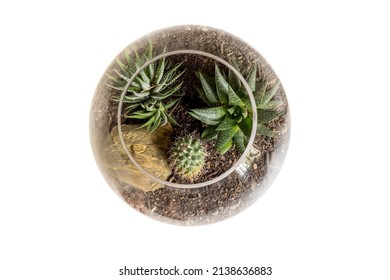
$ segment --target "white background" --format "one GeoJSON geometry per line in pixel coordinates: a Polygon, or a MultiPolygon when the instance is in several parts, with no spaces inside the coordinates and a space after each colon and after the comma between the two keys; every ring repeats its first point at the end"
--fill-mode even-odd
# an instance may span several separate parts
{"type": "MultiPolygon", "coordinates": [[[[2,1],[0,5],[0,78],[1,84],[0,130],[0,279],[139,279],[135,277],[120,277],[117,270],[123,266],[164,267],[178,266],[210,269],[214,266],[273,266],[274,274],[266,279],[390,279],[389,170],[390,149],[389,84],[390,72],[389,9],[384,1],[153,1],[57,1],[2,1]],[[208,25],[226,30],[249,42],[269,61],[283,83],[289,99],[292,118],[292,136],[288,156],[281,172],[267,193],[251,208],[232,218],[217,224],[199,227],[180,227],[160,223],[143,216],[125,204],[111,191],[97,169],[90,147],[88,126],[89,108],[97,82],[115,55],[134,40],[154,30],[169,26],[188,23],[208,25]]],[[[212,279],[221,277],[169,277],[164,279],[212,279]]],[[[227,279],[259,279],[255,277],[233,277],[227,279]]]]}

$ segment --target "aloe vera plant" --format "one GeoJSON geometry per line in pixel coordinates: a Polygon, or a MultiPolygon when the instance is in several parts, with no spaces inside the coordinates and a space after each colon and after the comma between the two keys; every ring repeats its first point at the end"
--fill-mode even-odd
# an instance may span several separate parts
{"type": "MultiPolygon", "coordinates": [[[[214,78],[205,75],[201,73],[196,74],[201,83],[203,89],[197,89],[200,96],[209,108],[197,109],[191,109],[190,114],[208,126],[202,133],[201,137],[206,140],[216,139],[216,144],[215,148],[220,154],[224,154],[234,145],[238,151],[244,152],[247,140],[250,136],[253,122],[252,117],[252,109],[250,100],[245,88],[238,77],[230,69],[227,75],[221,72],[217,64],[215,67],[215,74],[214,78]]],[[[257,71],[257,67],[255,63],[246,76],[246,81],[255,98],[258,117],[257,133],[271,137],[274,136],[273,132],[264,125],[286,112],[278,110],[283,102],[272,100],[280,86],[278,82],[270,88],[266,78],[261,79],[260,82],[256,82],[257,71]]]]}
{"type": "MultiPolygon", "coordinates": [[[[157,61],[151,63],[145,68],[139,72],[128,88],[123,100],[124,106],[124,118],[145,120],[139,128],[146,127],[151,134],[157,128],[164,125],[168,122],[178,125],[177,121],[169,115],[169,109],[173,107],[179,99],[180,95],[173,98],[181,88],[182,84],[179,80],[185,70],[178,71],[182,63],[177,64],[172,67],[165,57],[157,61]]],[[[128,50],[124,52],[125,62],[123,62],[118,58],[116,59],[119,69],[114,70],[115,75],[106,74],[112,83],[106,85],[117,91],[118,95],[113,98],[115,101],[119,101],[119,97],[134,74],[138,70],[146,63],[155,57],[156,53],[153,49],[153,44],[150,42],[140,57],[136,49],[134,52],[134,62],[128,50]]]]}

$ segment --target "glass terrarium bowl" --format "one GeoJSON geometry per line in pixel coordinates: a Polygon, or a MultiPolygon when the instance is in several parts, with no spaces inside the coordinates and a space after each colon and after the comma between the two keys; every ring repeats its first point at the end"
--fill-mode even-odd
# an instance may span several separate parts
{"type": "Polygon", "coordinates": [[[90,130],[91,142],[96,161],[108,184],[127,203],[145,215],[164,222],[183,225],[195,225],[213,223],[232,216],[247,208],[267,190],[280,169],[286,155],[290,132],[290,120],[287,99],[282,86],[273,70],[259,53],[242,40],[224,31],[208,27],[191,25],[172,27],[157,31],[143,37],[126,47],[111,63],[100,80],[93,99],[90,115],[90,130]]]}

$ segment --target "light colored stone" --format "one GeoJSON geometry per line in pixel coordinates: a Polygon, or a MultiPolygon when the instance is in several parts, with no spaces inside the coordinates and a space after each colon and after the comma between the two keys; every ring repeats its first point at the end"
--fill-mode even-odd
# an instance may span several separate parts
{"type": "MultiPolygon", "coordinates": [[[[167,154],[171,140],[172,128],[169,123],[149,134],[146,129],[137,129],[139,125],[121,125],[123,137],[128,149],[139,165],[153,175],[166,181],[171,174],[171,170],[168,165],[167,160],[167,154]]],[[[118,127],[113,127],[105,142],[105,157],[104,164],[108,169],[113,177],[127,184],[147,192],[155,190],[165,186],[151,179],[142,173],[131,161],[125,151],[118,136],[118,127]]]]}

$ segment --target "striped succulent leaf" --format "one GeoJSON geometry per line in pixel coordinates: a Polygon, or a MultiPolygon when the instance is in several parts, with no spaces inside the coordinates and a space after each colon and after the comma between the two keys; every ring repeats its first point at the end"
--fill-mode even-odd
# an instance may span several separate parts
{"type": "MultiPolygon", "coordinates": [[[[207,104],[208,108],[197,109],[193,109],[189,112],[192,116],[207,125],[201,136],[203,139],[208,140],[216,139],[216,150],[222,154],[234,146],[238,151],[243,152],[246,146],[247,140],[251,133],[253,124],[252,117],[252,106],[247,92],[241,81],[235,73],[229,69],[227,74],[222,72],[216,64],[215,67],[214,77],[209,77],[202,73],[197,73],[197,76],[201,83],[202,88],[197,90],[203,101],[207,104]]],[[[268,83],[265,77],[258,81],[257,76],[257,64],[255,63],[251,69],[243,75],[255,99],[258,118],[257,133],[274,138],[274,132],[269,129],[266,124],[286,113],[286,110],[279,109],[283,106],[283,101],[275,100],[280,84],[279,82],[272,84],[268,83]]],[[[236,62],[234,60],[232,64],[240,73],[245,72],[240,70],[236,62]]]]}
{"type": "Polygon", "coordinates": [[[248,123],[251,128],[252,118],[249,109],[237,93],[240,87],[233,74],[224,75],[216,63],[215,68],[215,74],[214,78],[208,77],[202,73],[197,73],[197,76],[203,88],[198,90],[201,97],[210,108],[193,109],[188,113],[208,126],[202,133],[201,137],[206,140],[216,139],[216,144],[215,149],[221,154],[226,153],[234,144],[237,149],[242,152],[245,148],[245,143],[250,135],[251,129],[245,129],[248,123]]]}
{"type": "MultiPolygon", "coordinates": [[[[162,126],[169,122],[177,125],[177,122],[169,114],[169,109],[178,101],[180,96],[179,92],[182,86],[180,79],[185,71],[180,71],[181,63],[174,65],[172,68],[167,58],[163,58],[159,60],[151,63],[145,68],[139,72],[127,89],[126,93],[123,100],[124,106],[124,117],[131,119],[139,119],[145,121],[139,128],[146,127],[151,134],[157,127],[162,126]]],[[[152,42],[150,42],[141,55],[135,49],[132,56],[128,50],[123,53],[124,61],[118,58],[116,60],[119,69],[113,70],[113,74],[106,74],[110,82],[106,85],[115,90],[117,94],[112,99],[118,102],[123,91],[130,80],[136,72],[146,63],[156,56],[156,52],[154,51],[152,42]]]]}

